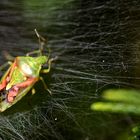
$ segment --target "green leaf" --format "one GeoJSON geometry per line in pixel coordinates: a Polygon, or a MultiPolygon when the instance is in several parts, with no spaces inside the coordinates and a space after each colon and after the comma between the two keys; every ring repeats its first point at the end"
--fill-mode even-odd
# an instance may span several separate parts
{"type": "Polygon", "coordinates": [[[107,100],[115,101],[126,102],[133,104],[140,104],[140,91],[132,90],[126,90],[122,89],[118,90],[114,90],[110,89],[112,90],[108,90],[104,92],[102,97],[107,100]]]}
{"type": "Polygon", "coordinates": [[[131,104],[122,103],[110,102],[95,102],[97,103],[93,103],[91,106],[92,111],[93,110],[100,111],[117,112],[118,113],[130,113],[140,115],[140,107],[139,105],[131,104]]]}
{"type": "Polygon", "coordinates": [[[102,96],[104,100],[103,102],[96,102],[91,105],[91,109],[93,110],[100,111],[104,111],[120,113],[130,113],[140,115],[140,91],[133,90],[129,90],[121,89],[117,90],[111,89],[112,90],[108,90],[104,92],[102,96]]]}

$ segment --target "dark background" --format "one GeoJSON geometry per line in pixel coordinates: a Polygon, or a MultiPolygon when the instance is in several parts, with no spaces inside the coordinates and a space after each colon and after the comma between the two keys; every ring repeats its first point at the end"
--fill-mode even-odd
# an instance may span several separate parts
{"type": "Polygon", "coordinates": [[[7,61],[3,53],[4,51],[9,53],[14,56],[24,55],[28,52],[38,49],[38,42],[34,32],[35,27],[43,37],[47,37],[48,41],[48,45],[51,49],[51,53],[52,57],[58,56],[58,60],[54,62],[50,74],[46,75],[42,75],[53,94],[51,97],[45,89],[40,81],[35,86],[36,90],[36,94],[32,96],[30,93],[15,105],[0,115],[0,135],[1,139],[11,139],[15,140],[28,139],[39,140],[37,139],[56,140],[106,140],[111,139],[115,140],[128,139],[126,135],[130,133],[131,126],[139,121],[138,117],[130,115],[113,114],[102,112],[94,112],[90,109],[90,105],[94,102],[100,99],[100,95],[105,89],[114,88],[129,88],[139,89],[139,85],[140,81],[139,76],[139,66],[140,62],[139,55],[139,40],[140,36],[139,32],[140,28],[140,5],[139,0],[121,0],[106,0],[108,1],[84,0],[20,0],[20,2],[17,0],[0,0],[0,65],[7,61]]]}

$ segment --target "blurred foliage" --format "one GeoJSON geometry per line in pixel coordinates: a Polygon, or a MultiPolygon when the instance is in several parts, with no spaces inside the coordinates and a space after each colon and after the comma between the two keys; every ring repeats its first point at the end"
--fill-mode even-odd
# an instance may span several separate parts
{"type": "Polygon", "coordinates": [[[140,115],[140,99],[139,101],[140,97],[140,91],[132,90],[125,90],[122,89],[118,90],[108,90],[104,92],[102,96],[105,101],[100,102],[96,102],[91,105],[91,109],[93,110],[100,111],[107,111],[111,112],[126,113],[130,113],[140,115]]]}
{"type": "MultiPolygon", "coordinates": [[[[132,90],[128,90],[122,89],[116,90],[112,89],[104,92],[102,96],[103,100],[104,101],[98,102],[96,102],[91,105],[91,109],[95,111],[104,111],[118,113],[128,113],[136,115],[140,115],[140,91],[132,90]]],[[[140,140],[140,125],[135,125],[137,126],[133,126],[131,132],[132,130],[130,137],[128,134],[127,136],[125,135],[126,138],[124,138],[124,135],[118,139],[121,140],[123,137],[123,139],[136,140],[140,140]]],[[[123,134],[125,134],[124,132],[123,134]]]]}

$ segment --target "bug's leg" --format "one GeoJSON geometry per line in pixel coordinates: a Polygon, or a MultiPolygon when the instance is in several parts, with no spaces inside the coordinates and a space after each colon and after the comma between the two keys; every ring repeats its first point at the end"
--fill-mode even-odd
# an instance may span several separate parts
{"type": "Polygon", "coordinates": [[[52,94],[52,93],[47,86],[43,78],[44,77],[40,77],[40,79],[42,82],[44,86],[45,90],[47,90],[51,96],[52,94]]]}
{"type": "MultiPolygon", "coordinates": [[[[48,73],[50,71],[51,67],[51,63],[59,57],[54,57],[56,58],[49,59],[48,64],[48,69],[44,69],[40,71],[43,73],[48,73]]],[[[40,79],[41,80],[43,84],[45,89],[50,93],[51,96],[52,94],[50,90],[49,90],[43,78],[41,76],[40,79]]]]}
{"type": "Polygon", "coordinates": [[[35,88],[32,88],[31,93],[32,91],[32,95],[34,95],[36,93],[35,88]]]}
{"type": "Polygon", "coordinates": [[[13,64],[11,63],[13,62],[9,61],[0,66],[0,71],[7,67],[7,66],[13,64]]]}
{"type": "Polygon", "coordinates": [[[40,50],[35,50],[37,51],[33,51],[26,54],[26,56],[29,56],[34,54],[38,54],[39,55],[40,54],[40,50]]]}
{"type": "Polygon", "coordinates": [[[6,51],[4,51],[2,52],[5,58],[9,61],[14,61],[15,59],[15,57],[14,57],[9,53],[6,51]]]}
{"type": "Polygon", "coordinates": [[[41,73],[48,73],[50,71],[52,62],[56,60],[58,57],[57,56],[54,58],[52,58],[48,60],[48,68],[46,69],[41,70],[41,73]]]}

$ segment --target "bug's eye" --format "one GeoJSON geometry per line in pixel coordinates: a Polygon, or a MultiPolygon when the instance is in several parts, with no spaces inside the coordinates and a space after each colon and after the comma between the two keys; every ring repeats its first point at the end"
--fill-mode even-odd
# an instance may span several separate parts
{"type": "Polygon", "coordinates": [[[33,71],[32,73],[32,70],[28,64],[25,63],[21,65],[21,69],[24,73],[28,75],[32,75],[33,71]]]}

